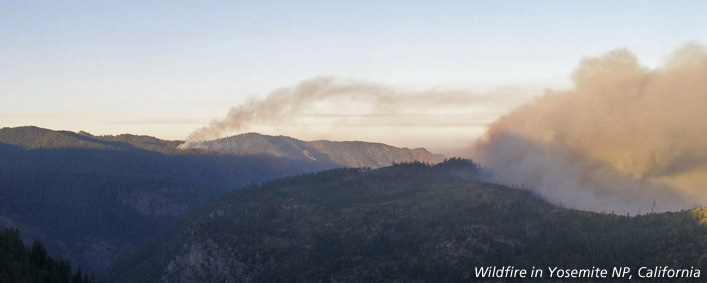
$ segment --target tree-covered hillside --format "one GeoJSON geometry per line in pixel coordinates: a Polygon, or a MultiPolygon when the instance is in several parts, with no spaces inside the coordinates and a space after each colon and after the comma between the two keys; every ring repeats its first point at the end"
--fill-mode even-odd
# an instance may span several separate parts
{"type": "Polygon", "coordinates": [[[191,211],[137,252],[119,260],[108,270],[108,280],[115,282],[407,282],[456,282],[474,279],[474,267],[494,266],[581,268],[627,266],[664,266],[707,269],[707,230],[704,209],[633,217],[577,211],[554,207],[536,197],[532,192],[476,181],[483,170],[470,161],[454,159],[434,166],[419,163],[401,164],[376,170],[339,169],[281,179],[234,192],[207,203],[191,211]]]}
{"type": "Polygon", "coordinates": [[[282,177],[333,168],[339,166],[333,162],[262,154],[255,155],[222,153],[211,150],[177,148],[183,141],[168,141],[146,136],[124,134],[116,136],[96,136],[83,132],[56,131],[31,126],[0,129],[0,228],[17,227],[27,237],[40,239],[51,253],[71,260],[89,270],[101,271],[118,257],[140,246],[149,238],[184,212],[204,201],[234,189],[282,177]]]}
{"type": "Polygon", "coordinates": [[[389,166],[395,163],[417,161],[435,164],[444,160],[444,156],[439,154],[433,154],[422,148],[409,149],[396,147],[379,143],[355,141],[336,142],[323,140],[315,141],[304,141],[284,136],[271,136],[254,133],[247,133],[239,135],[220,139],[189,144],[188,148],[204,149],[221,153],[240,155],[249,155],[256,154],[283,157],[306,161],[315,161],[331,165],[331,168],[338,167],[366,167],[377,168],[389,166]]]}
{"type": "Polygon", "coordinates": [[[143,244],[146,237],[153,235],[188,209],[206,200],[218,195],[221,191],[211,185],[194,183],[181,180],[154,176],[129,176],[100,173],[72,173],[32,169],[0,170],[0,227],[16,227],[22,230],[24,235],[30,238],[42,239],[49,251],[67,258],[89,270],[102,270],[120,256],[143,244]]]}
{"type": "Polygon", "coordinates": [[[18,227],[25,236],[40,239],[46,246],[49,252],[71,260],[89,270],[101,271],[119,256],[140,246],[150,237],[185,211],[206,200],[228,191],[251,184],[285,176],[329,168],[315,163],[267,156],[228,156],[196,150],[181,150],[176,147],[182,142],[160,140],[152,137],[127,135],[95,137],[89,134],[47,130],[35,127],[0,128],[0,228],[18,227]]]}
{"type": "Polygon", "coordinates": [[[65,131],[55,131],[34,127],[0,128],[0,169],[38,169],[85,173],[96,172],[125,175],[155,175],[216,185],[226,191],[257,182],[290,175],[321,170],[332,167],[312,162],[266,156],[243,156],[225,155],[199,150],[181,150],[176,147],[183,142],[175,141],[166,141],[146,136],[123,135],[115,136],[94,136],[84,133],[79,134],[65,131]]]}
{"type": "Polygon", "coordinates": [[[7,228],[0,235],[0,282],[35,282],[58,283],[88,283],[95,282],[95,277],[94,273],[82,273],[80,266],[74,273],[68,260],[56,259],[49,256],[43,245],[40,241],[35,240],[29,248],[25,246],[21,239],[17,229],[7,228]]]}

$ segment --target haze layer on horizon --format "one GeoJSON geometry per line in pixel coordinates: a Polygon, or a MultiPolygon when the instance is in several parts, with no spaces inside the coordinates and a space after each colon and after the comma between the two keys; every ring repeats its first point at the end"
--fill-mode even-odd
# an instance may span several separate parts
{"type": "Polygon", "coordinates": [[[488,124],[513,107],[543,94],[544,88],[563,89],[571,86],[570,76],[581,58],[600,55],[618,48],[627,48],[649,69],[663,64],[670,53],[687,42],[707,42],[702,27],[707,25],[704,13],[707,3],[698,1],[640,1],[571,3],[499,1],[476,3],[449,1],[441,3],[409,2],[403,3],[356,2],[334,3],[308,2],[286,3],[170,3],[146,1],[123,1],[115,4],[89,1],[55,2],[6,1],[0,4],[0,45],[4,46],[0,58],[0,126],[34,125],[58,130],[87,131],[94,134],[145,134],[167,139],[185,139],[192,131],[223,117],[231,108],[267,98],[273,93],[322,78],[334,78],[409,94],[452,92],[470,96],[469,102],[431,105],[427,108],[402,107],[389,113],[372,113],[370,97],[352,96],[345,106],[338,100],[318,102],[280,120],[256,119],[246,131],[292,136],[299,139],[364,140],[409,147],[425,147],[447,154],[467,146],[485,132],[488,124]],[[477,97],[487,98],[480,108],[472,106],[477,97]]]}

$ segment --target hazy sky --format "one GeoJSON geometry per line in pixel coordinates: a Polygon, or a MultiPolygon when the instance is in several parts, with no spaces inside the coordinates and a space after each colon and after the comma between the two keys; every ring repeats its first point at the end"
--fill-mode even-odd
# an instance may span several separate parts
{"type": "MultiPolygon", "coordinates": [[[[169,139],[183,139],[194,130],[226,115],[229,109],[253,98],[262,99],[276,89],[294,86],[307,79],[324,76],[361,80],[407,90],[466,89],[485,94],[508,95],[511,91],[524,98],[540,94],[543,88],[568,88],[570,75],[584,56],[597,56],[616,48],[627,48],[649,67],[660,65],[673,50],[687,42],[707,43],[707,1],[296,1],[0,1],[0,126],[34,125],[59,130],[83,130],[96,134],[146,134],[169,139]]],[[[310,134],[296,135],[303,126],[275,129],[298,138],[349,139],[354,134],[362,139],[395,143],[402,146],[446,147],[460,145],[480,132],[479,128],[467,130],[454,121],[448,129],[440,123],[432,139],[405,142],[389,137],[390,132],[365,131],[364,127],[356,128],[358,132],[338,130],[328,136],[313,120],[307,124],[310,134]],[[435,143],[435,139],[454,139],[454,144],[435,143]]],[[[478,118],[484,124],[498,114],[478,118]]]]}

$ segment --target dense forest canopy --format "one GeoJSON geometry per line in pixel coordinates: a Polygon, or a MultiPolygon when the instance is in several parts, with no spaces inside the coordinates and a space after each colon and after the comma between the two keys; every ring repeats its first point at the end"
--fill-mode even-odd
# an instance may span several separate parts
{"type": "Polygon", "coordinates": [[[635,270],[646,265],[707,270],[707,242],[706,209],[633,216],[588,212],[556,207],[546,202],[530,191],[481,182],[485,169],[471,160],[451,159],[439,164],[405,163],[375,170],[343,168],[279,179],[233,192],[200,206],[186,214],[139,251],[118,261],[109,269],[108,278],[117,282],[226,281],[284,282],[355,281],[390,281],[458,282],[474,279],[474,267],[511,266],[518,268],[546,267],[581,268],[627,266],[635,270]]]}
{"type": "Polygon", "coordinates": [[[0,282],[32,282],[63,283],[91,283],[96,281],[94,273],[82,273],[81,268],[77,268],[76,272],[72,272],[72,268],[68,260],[62,259],[56,259],[48,255],[42,243],[37,240],[33,241],[31,247],[26,247],[21,240],[18,229],[7,228],[0,235],[0,282]]]}

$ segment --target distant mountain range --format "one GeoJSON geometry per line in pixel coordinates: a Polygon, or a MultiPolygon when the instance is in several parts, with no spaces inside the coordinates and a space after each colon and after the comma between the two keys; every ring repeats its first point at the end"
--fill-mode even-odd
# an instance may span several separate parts
{"type": "Polygon", "coordinates": [[[277,178],[338,167],[353,166],[377,167],[414,160],[434,163],[440,160],[441,156],[432,154],[423,149],[403,149],[381,144],[358,142],[331,142],[321,141],[309,143],[286,137],[273,137],[254,134],[248,134],[205,143],[202,149],[180,149],[181,141],[168,141],[152,137],[125,134],[116,136],[96,136],[83,132],[57,131],[29,126],[0,129],[0,228],[17,227],[26,239],[40,239],[51,254],[67,258],[85,270],[101,271],[120,256],[135,249],[186,211],[207,200],[238,188],[277,178]],[[228,152],[220,148],[206,147],[227,142],[241,151],[228,152]]]}
{"type": "MultiPolygon", "coordinates": [[[[542,200],[531,192],[482,182],[478,178],[484,171],[476,164],[465,160],[453,159],[433,166],[418,163],[402,164],[375,170],[339,169],[281,179],[229,193],[190,211],[134,254],[120,259],[107,271],[107,282],[467,282],[476,280],[494,282],[516,281],[520,278],[478,278],[477,268],[543,269],[543,278],[526,279],[536,281],[569,280],[575,282],[614,280],[619,278],[551,278],[548,268],[579,269],[630,267],[632,278],[641,281],[637,273],[640,266],[707,271],[707,208],[632,217],[579,211],[555,207],[542,200]]],[[[664,278],[682,282],[705,281],[686,278],[664,278]]]]}
{"type": "Polygon", "coordinates": [[[204,149],[226,154],[243,155],[266,154],[278,157],[290,158],[298,160],[313,161],[347,167],[364,167],[377,168],[389,166],[395,163],[417,161],[434,164],[442,162],[446,157],[439,154],[432,154],[424,148],[418,148],[412,149],[395,147],[383,144],[357,141],[350,141],[338,142],[322,140],[308,142],[284,136],[271,136],[254,133],[247,133],[239,135],[215,140],[189,144],[188,148],[204,149]]]}

